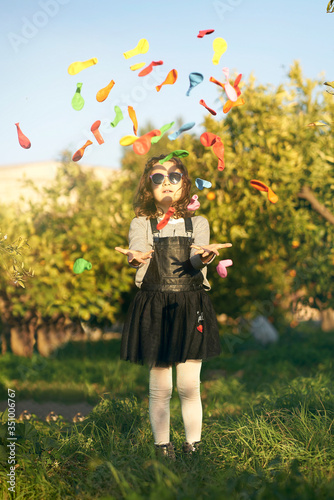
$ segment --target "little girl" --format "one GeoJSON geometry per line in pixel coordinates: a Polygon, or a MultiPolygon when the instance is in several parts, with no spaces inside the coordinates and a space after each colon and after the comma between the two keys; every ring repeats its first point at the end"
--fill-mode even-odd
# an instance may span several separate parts
{"type": "Polygon", "coordinates": [[[121,359],[149,365],[149,415],[156,447],[163,454],[175,459],[174,447],[170,440],[170,412],[169,405],[172,392],[172,365],[176,365],[177,389],[180,398],[186,441],[183,445],[183,452],[190,453],[195,452],[201,439],[202,409],[200,394],[200,373],[202,361],[220,354],[220,343],[216,315],[206,290],[210,290],[206,266],[219,254],[218,249],[233,246],[229,244],[209,244],[210,231],[208,222],[203,216],[196,216],[186,208],[190,201],[191,182],[186,168],[179,158],[173,157],[168,161],[159,163],[166,155],[150,158],[147,163],[134,199],[135,216],[130,225],[128,250],[116,246],[115,250],[127,255],[129,265],[137,269],[135,282],[139,290],[129,309],[122,333],[121,359]],[[157,226],[171,206],[176,210],[165,226],[159,230],[157,226]]]}

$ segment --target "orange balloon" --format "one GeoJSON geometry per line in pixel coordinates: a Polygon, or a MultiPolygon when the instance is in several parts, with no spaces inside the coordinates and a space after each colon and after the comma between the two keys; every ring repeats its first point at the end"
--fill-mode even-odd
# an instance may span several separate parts
{"type": "Polygon", "coordinates": [[[75,161],[79,161],[82,157],[85,151],[86,147],[94,143],[91,142],[93,141],[88,140],[87,141],[84,146],[79,149],[79,150],[75,152],[72,158],[72,161],[77,162],[75,161]]]}
{"type": "Polygon", "coordinates": [[[251,186],[255,188],[260,191],[264,191],[267,192],[267,196],[269,201],[272,203],[276,203],[278,200],[279,199],[277,195],[272,191],[270,187],[269,187],[261,181],[253,179],[253,180],[250,181],[251,186]]]}
{"type": "Polygon", "coordinates": [[[213,151],[216,156],[217,156],[218,160],[218,170],[224,170],[225,166],[224,159],[224,146],[221,139],[218,135],[209,132],[205,132],[200,136],[200,140],[202,144],[206,147],[214,146],[213,147],[213,151]]]}
{"type": "Polygon", "coordinates": [[[218,159],[218,167],[217,165],[218,170],[222,171],[225,167],[224,156],[224,146],[219,136],[218,135],[215,142],[213,145],[213,151],[217,157],[218,159]]]}
{"type": "Polygon", "coordinates": [[[210,77],[210,82],[212,82],[220,86],[224,89],[225,89],[225,85],[219,81],[214,78],[215,77],[210,77]]]}
{"type": "Polygon", "coordinates": [[[206,195],[206,196],[209,201],[211,201],[215,199],[216,197],[215,193],[211,191],[206,195]]]}
{"type": "Polygon", "coordinates": [[[163,83],[160,85],[156,86],[156,90],[159,92],[162,86],[167,84],[171,84],[171,85],[175,83],[178,75],[177,70],[174,69],[170,71],[167,76],[163,83]]]}
{"type": "Polygon", "coordinates": [[[91,130],[95,137],[97,141],[100,145],[104,143],[104,140],[101,135],[98,129],[101,124],[101,122],[100,120],[96,120],[91,127],[91,130]]]}
{"type": "Polygon", "coordinates": [[[153,66],[162,65],[163,63],[163,61],[161,60],[157,61],[153,61],[146,67],[140,72],[138,74],[139,77],[141,77],[145,76],[151,72],[153,68],[153,66]]]}
{"type": "Polygon", "coordinates": [[[98,102],[102,102],[107,99],[108,96],[115,83],[114,80],[110,80],[112,81],[105,87],[96,93],[96,98],[98,102]]]}
{"type": "Polygon", "coordinates": [[[230,100],[229,100],[224,104],[223,111],[224,113],[228,113],[232,107],[240,106],[244,104],[245,104],[245,100],[243,98],[239,97],[238,98],[235,102],[233,102],[230,100]]]}
{"type": "Polygon", "coordinates": [[[209,132],[205,132],[200,136],[200,140],[203,145],[203,146],[208,147],[212,146],[216,140],[217,136],[218,135],[209,132]]]}
{"type": "Polygon", "coordinates": [[[133,130],[135,135],[137,135],[138,125],[136,114],[134,109],[132,106],[128,106],[128,110],[129,116],[133,123],[133,130]]]}
{"type": "Polygon", "coordinates": [[[154,136],[158,136],[162,133],[159,129],[155,129],[145,134],[137,139],[133,144],[133,151],[137,154],[141,155],[145,154],[150,150],[151,144],[151,138],[154,136]]]}

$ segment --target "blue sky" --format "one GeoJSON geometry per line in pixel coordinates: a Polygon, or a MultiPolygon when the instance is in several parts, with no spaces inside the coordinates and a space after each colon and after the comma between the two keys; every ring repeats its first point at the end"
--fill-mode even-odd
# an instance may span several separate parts
{"type": "Polygon", "coordinates": [[[132,123],[126,110],[129,104],[135,109],[140,129],[150,121],[156,128],[182,117],[182,123],[197,122],[192,132],[201,133],[205,110],[198,101],[203,98],[211,108],[218,109],[217,120],[223,120],[224,116],[217,103],[218,87],[209,81],[210,75],[223,82],[222,66],[241,73],[246,81],[252,71],[258,82],[276,84],[286,81],[286,73],[294,60],[299,60],[305,77],[316,78],[322,73],[324,80],[334,80],[333,56],[334,48],[334,14],[326,14],[327,0],[283,0],[276,2],[265,0],[250,0],[128,1],[116,2],[108,0],[4,0],[0,24],[1,41],[0,46],[2,77],[0,81],[1,109],[0,135],[2,142],[0,165],[8,165],[58,159],[61,151],[68,148],[73,153],[90,138],[94,144],[88,148],[81,162],[92,165],[118,168],[124,148],[119,145],[120,138],[132,132],[132,123]],[[215,37],[223,37],[229,45],[218,66],[212,63],[212,43],[215,37]],[[150,75],[140,78],[137,71],[130,71],[130,66],[138,62],[149,64],[153,60],[164,60],[164,65],[154,68],[150,75]],[[98,63],[74,76],[68,75],[67,68],[72,62],[85,60],[98,57],[98,63]],[[126,60],[122,53],[135,47],[141,38],[146,38],[151,46],[148,52],[126,60]],[[85,105],[81,111],[75,111],[70,104],[78,82],[83,83],[82,89],[85,105]],[[28,151],[19,146],[15,125],[17,121],[33,145],[28,151]],[[109,83],[112,78],[116,84],[105,102],[96,102],[96,92],[109,83]],[[205,80],[187,96],[190,72],[201,72],[205,80]],[[178,70],[178,79],[174,85],[165,85],[158,93],[154,86],[162,83],[170,69],[178,70]],[[101,132],[106,143],[98,145],[89,129],[97,119],[102,121],[101,132]],[[114,104],[121,106],[125,118],[114,129],[109,125],[115,116],[114,104]],[[215,29],[214,33],[201,39],[197,38],[198,30],[215,29]]]}

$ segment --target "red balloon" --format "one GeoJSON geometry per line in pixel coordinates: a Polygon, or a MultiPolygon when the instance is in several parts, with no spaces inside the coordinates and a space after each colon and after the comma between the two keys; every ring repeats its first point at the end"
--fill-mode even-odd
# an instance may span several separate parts
{"type": "Polygon", "coordinates": [[[19,144],[25,149],[29,149],[31,147],[31,143],[29,139],[23,134],[19,126],[19,123],[15,123],[15,124],[17,128],[19,144]]]}

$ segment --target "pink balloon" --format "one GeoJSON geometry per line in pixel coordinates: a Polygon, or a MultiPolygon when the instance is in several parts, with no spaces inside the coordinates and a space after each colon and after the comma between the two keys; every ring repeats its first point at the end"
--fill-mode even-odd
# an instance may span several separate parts
{"type": "Polygon", "coordinates": [[[194,211],[200,207],[200,202],[198,200],[198,195],[194,194],[190,201],[190,202],[187,207],[188,210],[194,211]]]}
{"type": "Polygon", "coordinates": [[[233,261],[230,259],[224,259],[226,260],[221,260],[218,264],[216,268],[217,272],[222,278],[226,278],[227,276],[227,272],[226,267],[232,266],[233,265],[233,261]]]}

